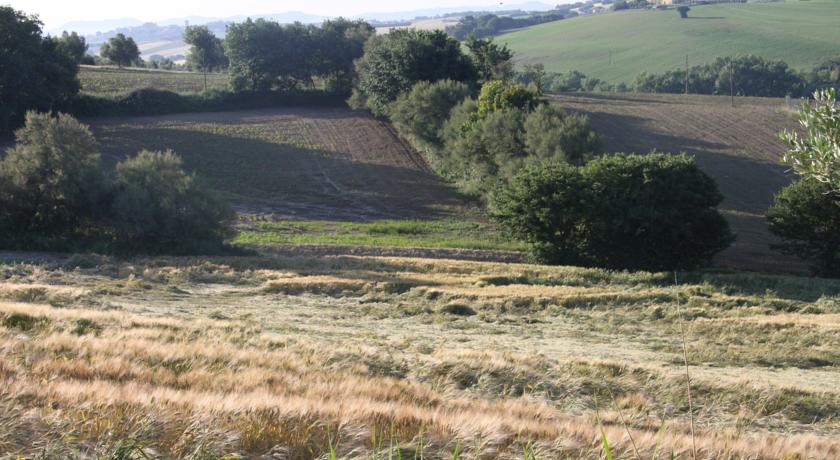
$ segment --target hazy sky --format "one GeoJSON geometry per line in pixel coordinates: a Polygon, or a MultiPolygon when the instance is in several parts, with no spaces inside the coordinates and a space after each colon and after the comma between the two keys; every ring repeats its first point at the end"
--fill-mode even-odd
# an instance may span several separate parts
{"type": "MultiPolygon", "coordinates": [[[[405,11],[435,7],[482,6],[495,4],[498,0],[402,0],[398,1],[376,0],[289,0],[282,1],[258,0],[66,0],[0,0],[0,4],[9,4],[13,7],[31,14],[37,14],[45,24],[46,29],[55,28],[72,21],[133,18],[145,21],[153,21],[186,16],[201,16],[218,17],[253,14],[264,14],[297,11],[328,16],[346,15],[351,16],[367,12],[380,12],[405,11]]],[[[511,5],[525,2],[525,0],[510,0],[511,5]]]]}

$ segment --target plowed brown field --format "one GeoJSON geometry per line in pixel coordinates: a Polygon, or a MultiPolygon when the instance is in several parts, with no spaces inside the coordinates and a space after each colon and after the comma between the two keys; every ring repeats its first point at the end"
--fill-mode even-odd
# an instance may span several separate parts
{"type": "Polygon", "coordinates": [[[90,120],[107,160],[114,161],[143,149],[172,149],[182,156],[186,167],[197,172],[213,188],[225,194],[243,214],[289,218],[336,220],[360,220],[386,218],[430,218],[463,215],[467,201],[429,170],[422,158],[395,133],[389,124],[362,113],[343,108],[283,108],[267,110],[90,120]]]}
{"type": "Polygon", "coordinates": [[[799,271],[804,268],[800,262],[770,250],[770,245],[775,241],[767,229],[764,213],[772,203],[774,194],[793,179],[779,160],[786,149],[777,136],[781,130],[798,126],[795,114],[783,99],[751,98],[737,98],[733,108],[728,97],[636,94],[566,94],[553,97],[553,101],[573,111],[588,115],[591,123],[602,139],[602,149],[606,152],[646,153],[652,150],[675,153],[684,152],[695,156],[700,167],[716,180],[725,199],[721,207],[738,236],[733,246],[718,257],[718,264],[740,268],[769,271],[799,271]]]}

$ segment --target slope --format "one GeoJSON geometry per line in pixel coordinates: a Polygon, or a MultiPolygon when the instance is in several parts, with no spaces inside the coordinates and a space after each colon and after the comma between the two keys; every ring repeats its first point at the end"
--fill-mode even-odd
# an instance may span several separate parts
{"type": "Polygon", "coordinates": [[[771,3],[719,4],[692,7],[689,19],[680,19],[675,10],[631,10],[573,18],[523,29],[501,36],[497,40],[508,45],[515,51],[519,64],[543,62],[549,71],[577,70],[612,83],[631,83],[642,71],[657,72],[684,66],[687,54],[691,65],[706,63],[719,56],[750,53],[773,59],[781,59],[797,69],[806,70],[825,59],[840,54],[837,45],[840,41],[840,2],[815,0],[805,2],[795,1],[771,3]]]}

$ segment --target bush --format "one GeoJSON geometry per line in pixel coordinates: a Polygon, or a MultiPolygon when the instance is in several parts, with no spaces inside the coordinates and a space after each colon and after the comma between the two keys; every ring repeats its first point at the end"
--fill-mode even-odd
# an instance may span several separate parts
{"type": "Polygon", "coordinates": [[[446,79],[463,82],[471,86],[477,79],[477,74],[470,58],[462,52],[460,43],[441,31],[429,31],[402,29],[392,31],[386,35],[376,35],[365,43],[364,55],[355,64],[358,77],[356,87],[358,94],[356,99],[364,101],[375,114],[382,115],[386,113],[388,105],[404,92],[409,90],[419,81],[435,82],[446,79]]]}
{"type": "Polygon", "coordinates": [[[478,106],[477,111],[477,118],[485,118],[490,113],[496,111],[510,109],[518,109],[526,111],[530,111],[537,107],[541,102],[537,93],[528,90],[525,86],[514,83],[507,83],[499,80],[496,80],[485,83],[482,87],[477,102],[478,106]]]}
{"type": "Polygon", "coordinates": [[[391,119],[397,127],[425,143],[437,146],[441,145],[440,129],[448,118],[452,108],[458,104],[470,95],[469,87],[462,83],[449,80],[442,80],[434,83],[426,82],[419,82],[409,91],[401,95],[390,107],[388,111],[391,119]]]}
{"type": "Polygon", "coordinates": [[[773,206],[766,213],[771,232],[782,239],[782,243],[774,246],[784,252],[812,262],[812,272],[816,275],[823,276],[840,277],[840,202],[840,198],[829,185],[813,179],[802,179],[786,187],[776,195],[773,206]]]}
{"type": "Polygon", "coordinates": [[[523,125],[524,130],[523,139],[525,150],[532,162],[553,161],[560,161],[572,164],[579,165],[598,150],[599,146],[598,136],[590,129],[586,116],[570,115],[558,107],[544,104],[525,117],[523,125]]]}
{"type": "Polygon", "coordinates": [[[493,217],[514,236],[530,243],[537,258],[548,263],[579,264],[621,269],[666,270],[695,268],[709,262],[714,255],[728,246],[733,238],[727,223],[714,207],[723,200],[714,182],[699,169],[690,157],[654,153],[649,155],[618,155],[599,158],[580,168],[558,163],[530,167],[514,177],[510,184],[493,195],[491,210],[493,217]]]}
{"type": "Polygon", "coordinates": [[[105,184],[95,140],[88,128],[69,115],[61,114],[55,118],[48,114],[29,112],[26,116],[26,125],[16,132],[17,145],[11,149],[0,163],[0,230],[7,245],[12,239],[21,245],[29,245],[36,237],[75,234],[87,231],[104,207],[105,184]]]}
{"type": "Polygon", "coordinates": [[[231,208],[200,186],[194,175],[188,174],[182,169],[181,159],[173,151],[161,152],[142,151],[136,156],[119,163],[117,167],[117,191],[114,208],[118,244],[124,249],[148,251],[189,252],[204,248],[220,247],[224,240],[233,234],[229,223],[235,216],[231,208]]]}

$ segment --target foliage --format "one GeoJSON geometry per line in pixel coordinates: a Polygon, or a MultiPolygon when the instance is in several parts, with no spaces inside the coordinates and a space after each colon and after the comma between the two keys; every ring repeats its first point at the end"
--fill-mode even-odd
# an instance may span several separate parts
{"type": "Polygon", "coordinates": [[[541,105],[525,117],[523,124],[524,131],[522,138],[525,151],[529,156],[530,162],[553,161],[558,161],[576,165],[580,165],[599,149],[599,142],[597,134],[589,128],[586,116],[570,115],[560,108],[552,105],[541,105]]]}
{"type": "Polygon", "coordinates": [[[538,63],[536,64],[525,64],[522,71],[516,75],[520,82],[527,85],[529,89],[535,92],[540,96],[547,91],[546,81],[548,76],[542,63],[538,63]]]}
{"type": "Polygon", "coordinates": [[[76,233],[86,230],[101,211],[104,181],[95,140],[89,129],[70,116],[61,114],[56,119],[49,115],[31,112],[26,115],[26,125],[16,132],[17,145],[10,149],[0,163],[0,232],[5,236],[6,244],[12,240],[27,240],[40,236],[51,236],[76,233]]]}
{"type": "Polygon", "coordinates": [[[218,38],[205,26],[191,26],[186,28],[183,35],[183,39],[185,43],[191,46],[188,58],[188,63],[192,66],[205,72],[205,74],[214,70],[226,67],[228,63],[222,44],[222,40],[218,38]]]}
{"type": "Polygon", "coordinates": [[[513,76],[513,65],[512,61],[513,53],[504,45],[500,46],[494,43],[492,38],[480,39],[471,34],[467,38],[465,42],[466,47],[470,50],[470,54],[480,78],[485,81],[489,81],[494,79],[507,81],[513,76]]]}
{"type": "Polygon", "coordinates": [[[826,89],[815,93],[813,103],[807,102],[802,105],[799,118],[805,135],[801,136],[795,131],[785,131],[779,136],[788,145],[788,149],[783,158],[786,163],[791,166],[796,173],[806,178],[811,178],[826,184],[831,191],[840,192],[840,108],[837,103],[837,94],[835,89],[826,89]]]}
{"type": "Polygon", "coordinates": [[[497,191],[492,198],[492,216],[514,236],[532,244],[534,256],[544,261],[554,263],[594,265],[609,268],[659,270],[692,268],[708,263],[715,254],[728,246],[733,238],[726,222],[714,207],[723,200],[714,182],[699,169],[690,157],[654,153],[649,155],[618,155],[599,158],[582,167],[554,163],[530,167],[513,178],[510,185],[497,191]]]}
{"type": "Polygon", "coordinates": [[[53,39],[56,41],[57,49],[72,59],[77,65],[84,63],[86,56],[87,56],[88,46],[84,37],[79,35],[75,32],[69,33],[65,30],[61,36],[53,39]]]}
{"type": "MultiPolygon", "coordinates": [[[[777,60],[769,60],[753,55],[741,55],[733,57],[721,57],[708,64],[691,67],[689,71],[689,92],[696,94],[706,94],[729,95],[731,86],[737,96],[772,97],[781,97],[801,94],[805,84],[803,77],[794,72],[785,62],[777,60]],[[730,71],[733,77],[730,83],[730,71]]],[[[681,93],[685,91],[685,69],[674,69],[659,75],[643,73],[636,78],[635,89],[640,92],[669,93],[681,93]]]]}
{"type": "Polygon", "coordinates": [[[41,22],[35,17],[26,16],[24,13],[5,6],[0,6],[0,79],[0,136],[9,134],[23,122],[26,112],[30,110],[47,111],[59,109],[67,101],[79,92],[79,84],[76,78],[79,66],[63,49],[58,40],[42,37],[41,22]]]}
{"type": "Polygon", "coordinates": [[[318,73],[325,81],[328,92],[345,95],[350,93],[355,76],[354,61],[363,55],[365,42],[375,33],[375,29],[368,23],[362,20],[350,20],[341,18],[324,21],[321,25],[319,32],[319,45],[315,51],[315,67],[318,73]]]}
{"type": "Polygon", "coordinates": [[[397,100],[389,107],[388,111],[390,118],[395,125],[403,131],[408,133],[424,143],[439,146],[442,142],[440,131],[447,118],[448,120],[451,109],[470,95],[470,89],[466,84],[449,80],[442,80],[434,83],[423,81],[414,85],[411,90],[399,96],[397,100]]]}
{"type": "Polygon", "coordinates": [[[135,250],[152,250],[183,251],[196,248],[195,245],[207,245],[220,246],[226,238],[232,236],[230,222],[234,216],[232,209],[200,186],[195,176],[183,171],[181,159],[173,151],[159,152],[141,151],[138,155],[117,164],[117,191],[114,205],[117,237],[120,245],[135,250]],[[194,247],[185,249],[184,244],[194,247]]]}
{"type": "Polygon", "coordinates": [[[111,62],[116,63],[118,67],[129,66],[137,64],[140,59],[140,51],[134,39],[130,37],[127,38],[123,33],[118,33],[101,46],[100,51],[100,55],[111,62]]]}
{"type": "Polygon", "coordinates": [[[786,187],[776,195],[773,206],[767,211],[767,218],[771,232],[782,239],[783,243],[776,245],[782,251],[813,262],[812,270],[814,274],[822,276],[840,277],[840,231],[840,198],[828,185],[811,178],[805,178],[786,187]]]}
{"type": "Polygon", "coordinates": [[[358,97],[377,115],[384,115],[388,105],[419,81],[433,82],[446,79],[463,82],[469,85],[476,81],[476,71],[470,59],[462,53],[460,43],[440,31],[427,31],[408,29],[392,30],[388,35],[373,36],[366,44],[364,54],[356,63],[358,97]]]}
{"type": "Polygon", "coordinates": [[[550,12],[541,14],[533,14],[523,17],[499,16],[494,14],[470,15],[465,16],[454,26],[447,29],[447,32],[460,41],[471,35],[480,38],[499,34],[506,30],[510,30],[550,22],[561,20],[564,18],[563,14],[558,12],[550,12]]]}
{"type": "Polygon", "coordinates": [[[340,18],[325,22],[321,28],[298,23],[283,25],[265,19],[251,20],[229,26],[224,45],[229,60],[232,86],[236,90],[266,91],[271,90],[290,91],[304,85],[312,85],[314,76],[320,77],[327,81],[328,90],[345,95],[353,78],[353,60],[361,56],[364,43],[373,32],[372,26],[363,21],[351,21],[340,18]]]}
{"type": "Polygon", "coordinates": [[[538,106],[541,102],[537,94],[529,90],[522,85],[514,83],[508,83],[499,80],[495,80],[485,83],[482,87],[477,100],[477,117],[480,119],[495,111],[510,109],[517,109],[529,112],[538,106]]]}

